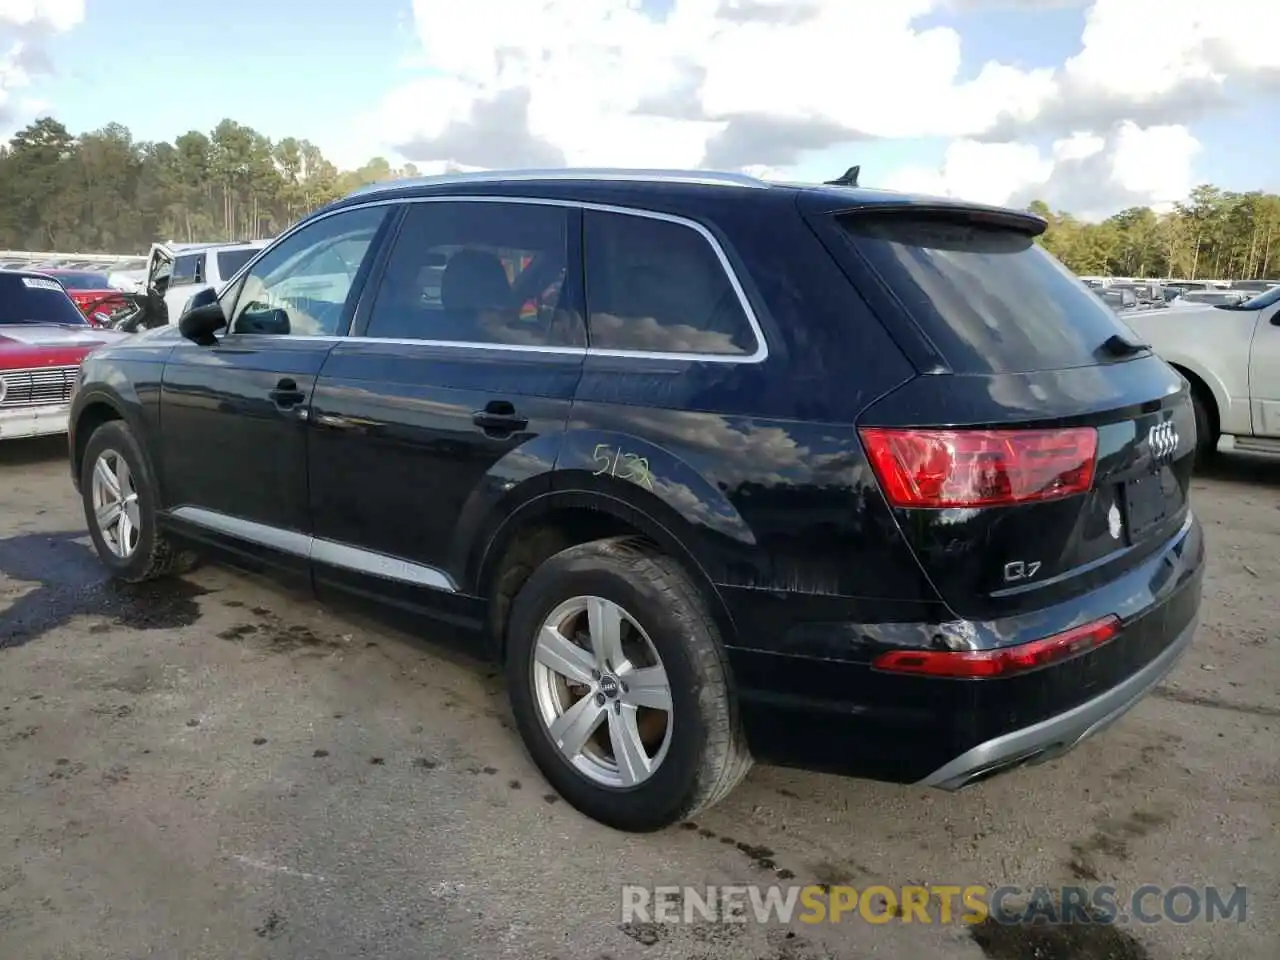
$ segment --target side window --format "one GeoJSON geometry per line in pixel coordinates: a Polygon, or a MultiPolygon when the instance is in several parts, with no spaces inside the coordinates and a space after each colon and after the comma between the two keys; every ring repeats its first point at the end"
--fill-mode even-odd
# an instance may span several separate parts
{"type": "Polygon", "coordinates": [[[687,225],[644,216],[586,210],[583,215],[588,326],[592,348],[650,352],[740,356],[753,354],[758,345],[742,304],[717,254],[703,235],[687,225]]]}
{"type": "Polygon", "coordinates": [[[189,254],[180,256],[175,259],[169,284],[169,288],[193,284],[199,282],[200,264],[204,254],[189,254]]]}
{"type": "Polygon", "coordinates": [[[558,206],[519,203],[458,201],[411,204],[390,257],[364,333],[369,337],[489,344],[543,346],[585,346],[583,325],[563,288],[567,273],[569,224],[574,212],[558,206]]]}
{"type": "Polygon", "coordinates": [[[365,258],[371,255],[372,242],[389,209],[380,205],[337,213],[302,227],[265,253],[239,283],[231,327],[232,332],[305,336],[333,335],[339,327],[353,282],[365,258]]]}

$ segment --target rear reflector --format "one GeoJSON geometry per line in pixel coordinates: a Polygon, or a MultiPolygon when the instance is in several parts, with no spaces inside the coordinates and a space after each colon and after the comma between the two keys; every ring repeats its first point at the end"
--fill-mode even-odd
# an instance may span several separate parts
{"type": "Polygon", "coordinates": [[[950,508],[996,506],[1054,499],[1088,491],[1093,484],[1097,447],[1097,431],[1091,427],[1056,430],[964,430],[864,427],[859,431],[885,496],[894,506],[910,508],[950,508]]]}
{"type": "Polygon", "coordinates": [[[1120,622],[1116,616],[1112,615],[1046,638],[999,649],[976,651],[926,650],[896,650],[881,654],[872,661],[873,667],[890,672],[918,674],[940,677],[969,678],[1001,677],[1034,669],[1067,659],[1101,646],[1119,634],[1120,622]]]}

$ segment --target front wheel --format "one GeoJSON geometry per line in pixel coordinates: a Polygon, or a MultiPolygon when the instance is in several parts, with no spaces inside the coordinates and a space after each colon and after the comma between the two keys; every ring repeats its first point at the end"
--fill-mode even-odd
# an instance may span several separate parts
{"type": "Polygon", "coordinates": [[[1197,438],[1194,454],[1194,462],[1197,467],[1202,467],[1209,463],[1217,451],[1218,436],[1207,404],[1200,391],[1196,390],[1191,393],[1197,438]]]}
{"type": "Polygon", "coordinates": [[[86,444],[80,484],[85,514],[91,538],[100,560],[116,578],[129,582],[139,582],[178,572],[190,566],[195,557],[176,550],[158,528],[156,488],[147,459],[131,430],[123,421],[106,422],[95,430],[86,444]]]}
{"type": "Polygon", "coordinates": [[[546,778],[579,811],[618,830],[641,831],[657,830],[719,802],[741,779],[752,764],[734,702],[723,647],[702,595],[676,562],[633,539],[621,538],[576,545],[551,557],[532,574],[515,599],[508,628],[507,667],[513,709],[524,743],[546,778]]]}

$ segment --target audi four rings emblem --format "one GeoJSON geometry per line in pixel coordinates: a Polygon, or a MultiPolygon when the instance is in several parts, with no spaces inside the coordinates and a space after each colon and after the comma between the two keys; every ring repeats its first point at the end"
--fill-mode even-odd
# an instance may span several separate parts
{"type": "Polygon", "coordinates": [[[1162,461],[1171,458],[1178,448],[1179,436],[1172,421],[1165,421],[1151,427],[1148,434],[1148,443],[1154,459],[1162,461]]]}

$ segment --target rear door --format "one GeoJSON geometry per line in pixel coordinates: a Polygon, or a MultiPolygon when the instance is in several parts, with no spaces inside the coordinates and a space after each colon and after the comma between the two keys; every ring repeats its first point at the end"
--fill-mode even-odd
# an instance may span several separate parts
{"type": "Polygon", "coordinates": [[[955,612],[966,617],[1006,614],[1070,598],[1135,564],[1177,533],[1186,520],[1195,421],[1180,377],[1149,350],[1086,286],[1036,244],[1029,222],[955,210],[929,213],[900,209],[828,217],[819,225],[857,283],[924,374],[869,407],[859,425],[864,444],[901,528],[927,573],[955,612]]]}
{"type": "Polygon", "coordinates": [[[579,212],[574,208],[509,199],[496,202],[442,200],[409,204],[374,295],[363,298],[352,335],[327,357],[314,394],[309,476],[316,540],[313,552],[315,584],[395,597],[413,606],[431,607],[455,586],[479,524],[497,514],[504,495],[529,478],[548,473],[558,453],[585,355],[579,260],[579,212]]]}

